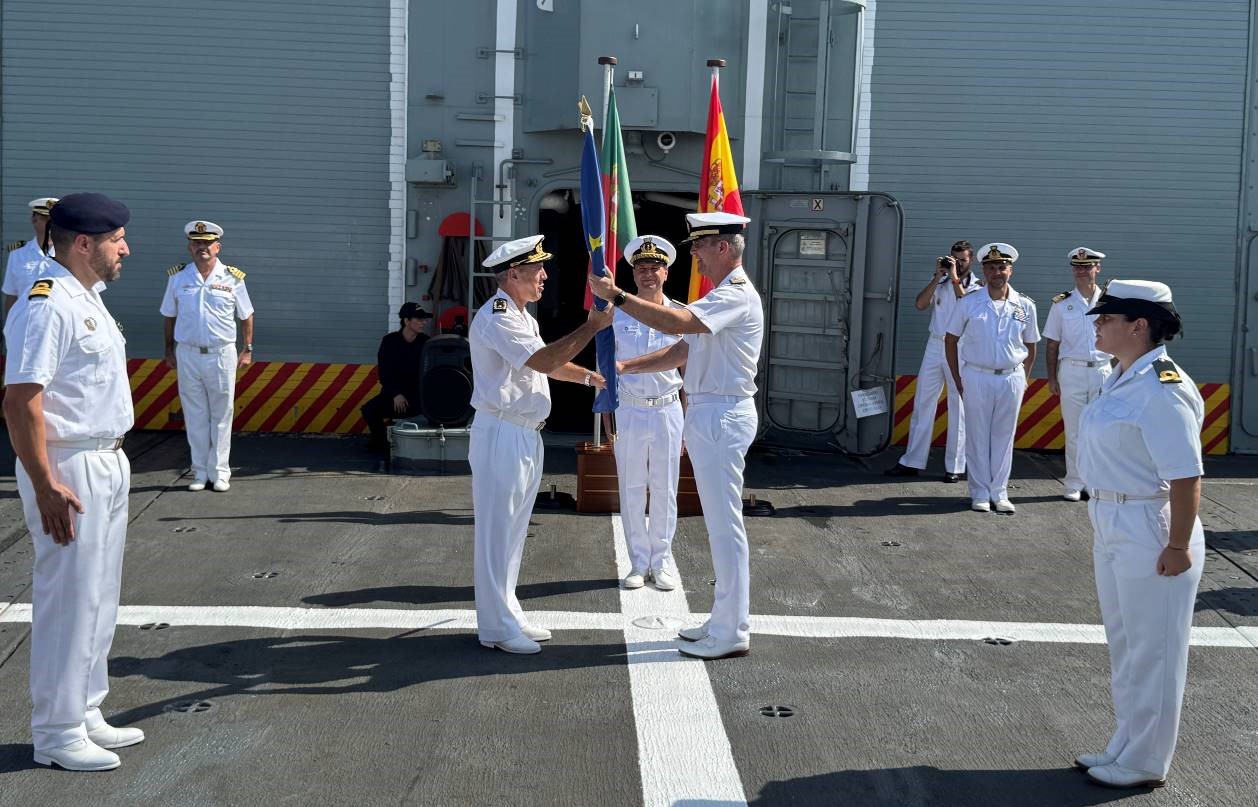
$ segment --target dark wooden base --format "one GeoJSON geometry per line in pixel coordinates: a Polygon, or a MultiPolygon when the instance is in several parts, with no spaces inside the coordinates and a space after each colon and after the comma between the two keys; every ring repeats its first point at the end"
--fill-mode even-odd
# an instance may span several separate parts
{"type": "MultiPolygon", "coordinates": [[[[602,513],[619,512],[619,496],[616,463],[612,444],[606,442],[597,447],[590,441],[577,444],[577,511],[584,513],[602,513]]],[[[701,515],[701,508],[691,465],[688,457],[684,451],[681,457],[680,475],[678,486],[678,514],[682,516],[701,515]]]]}

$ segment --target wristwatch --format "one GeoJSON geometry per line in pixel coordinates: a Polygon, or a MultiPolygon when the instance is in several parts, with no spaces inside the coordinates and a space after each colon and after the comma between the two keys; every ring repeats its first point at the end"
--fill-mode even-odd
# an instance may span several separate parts
{"type": "Polygon", "coordinates": [[[620,291],[612,298],[612,302],[614,306],[618,307],[623,306],[626,301],[627,297],[624,291],[620,291]]]}
{"type": "Polygon", "coordinates": [[[253,345],[250,343],[245,343],[243,347],[243,352],[248,353],[253,353],[253,345]]]}

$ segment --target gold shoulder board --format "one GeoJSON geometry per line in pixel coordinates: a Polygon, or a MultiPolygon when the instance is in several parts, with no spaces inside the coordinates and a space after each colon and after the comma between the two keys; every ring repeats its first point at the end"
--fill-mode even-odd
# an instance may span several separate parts
{"type": "Polygon", "coordinates": [[[507,312],[508,308],[507,301],[502,298],[494,298],[492,310],[495,313],[507,312]]]}
{"type": "Polygon", "coordinates": [[[184,264],[177,264],[168,268],[166,272],[168,276],[174,276],[180,272],[184,268],[184,264]]]}
{"type": "Polygon", "coordinates": [[[1157,373],[1159,381],[1164,384],[1175,384],[1182,383],[1182,378],[1174,362],[1167,359],[1159,359],[1153,362],[1153,368],[1157,373]]]}
{"type": "Polygon", "coordinates": [[[1051,299],[1053,303],[1057,303],[1062,301],[1066,299],[1070,295],[1071,291],[1066,291],[1052,297],[1051,299]]]}
{"type": "Polygon", "coordinates": [[[747,281],[745,276],[738,276],[730,279],[730,285],[741,285],[746,284],[747,281]]]}
{"type": "Polygon", "coordinates": [[[239,280],[242,281],[246,278],[246,273],[236,267],[232,266],[227,266],[227,271],[239,280]]]}
{"type": "Polygon", "coordinates": [[[6,246],[7,252],[11,252],[19,248],[25,244],[25,241],[20,240],[8,243],[6,246]]]}
{"type": "Polygon", "coordinates": [[[28,300],[32,300],[50,297],[54,282],[51,278],[43,278],[36,281],[33,285],[28,294],[28,300]]]}

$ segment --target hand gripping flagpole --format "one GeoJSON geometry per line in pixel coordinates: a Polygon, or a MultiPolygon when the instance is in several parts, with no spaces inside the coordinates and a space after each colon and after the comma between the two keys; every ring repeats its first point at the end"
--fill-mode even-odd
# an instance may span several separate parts
{"type": "MultiPolygon", "coordinates": [[[[615,66],[619,63],[615,56],[602,56],[598,58],[598,62],[603,68],[603,96],[601,129],[604,139],[607,135],[606,127],[611,87],[613,83],[615,66]]],[[[601,446],[602,429],[605,425],[610,436],[614,433],[611,427],[611,413],[604,412],[602,413],[594,413],[593,441],[596,448],[601,446]]]]}

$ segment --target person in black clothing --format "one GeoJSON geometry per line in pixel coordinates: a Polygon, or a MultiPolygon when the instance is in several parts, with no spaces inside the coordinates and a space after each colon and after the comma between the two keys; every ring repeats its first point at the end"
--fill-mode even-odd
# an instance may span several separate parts
{"type": "Polygon", "coordinates": [[[383,336],[378,352],[378,376],[382,391],[362,406],[360,411],[370,430],[369,449],[383,452],[388,448],[385,420],[389,418],[403,418],[418,414],[420,405],[420,370],[423,347],[429,337],[424,332],[427,320],[432,319],[432,314],[423,310],[418,304],[406,302],[398,312],[400,328],[383,336]]]}

